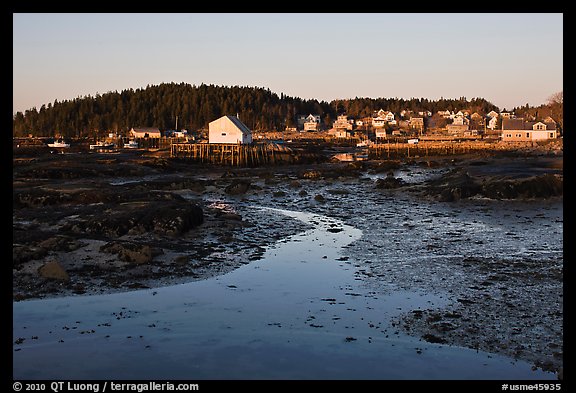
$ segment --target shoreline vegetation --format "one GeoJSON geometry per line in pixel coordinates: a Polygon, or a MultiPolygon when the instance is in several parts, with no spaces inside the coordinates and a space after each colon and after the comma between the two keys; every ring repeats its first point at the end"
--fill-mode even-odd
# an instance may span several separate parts
{"type": "MultiPolygon", "coordinates": [[[[324,208],[332,203],[343,203],[355,191],[350,182],[372,180],[369,191],[392,199],[406,196],[422,201],[453,204],[457,210],[463,202],[473,205],[477,201],[499,201],[490,207],[496,209],[503,204],[530,203],[529,209],[540,209],[539,201],[563,201],[563,151],[562,140],[537,144],[492,144],[490,148],[447,151],[439,154],[431,149],[425,155],[426,143],[411,147],[412,154],[389,157],[383,147],[366,160],[343,162],[332,158],[342,150],[332,145],[300,146],[300,161],[277,162],[273,165],[242,167],[196,163],[184,158],[171,157],[169,149],[140,149],[92,153],[71,149],[64,154],[53,154],[44,146],[18,144],[13,151],[13,301],[48,297],[107,293],[149,288],[202,279],[222,274],[260,258],[268,245],[306,229],[301,222],[248,207],[253,201],[278,207],[286,198],[296,198],[324,208]],[[417,169],[436,171],[436,175],[421,181],[407,183],[397,173],[417,169]],[[332,187],[326,192],[320,192],[320,185],[332,187]]],[[[562,336],[524,337],[534,348],[489,345],[482,338],[482,321],[471,336],[481,336],[467,341],[465,329],[474,323],[457,316],[480,311],[475,305],[466,310],[460,309],[442,313],[437,310],[425,310],[404,316],[400,324],[410,326],[427,341],[453,343],[506,354],[534,362],[536,367],[562,374],[562,336]],[[447,320],[451,323],[443,332],[434,329],[447,320]]],[[[531,286],[543,286],[537,279],[553,280],[554,294],[562,289],[562,260],[559,271],[548,266],[532,266],[526,271],[531,286]]],[[[563,317],[560,298],[560,309],[534,323],[555,324],[554,333],[561,332],[563,317]]],[[[504,275],[506,269],[502,265],[488,263],[480,257],[477,269],[504,275]]],[[[469,306],[473,300],[462,299],[461,306],[469,306]]]]}

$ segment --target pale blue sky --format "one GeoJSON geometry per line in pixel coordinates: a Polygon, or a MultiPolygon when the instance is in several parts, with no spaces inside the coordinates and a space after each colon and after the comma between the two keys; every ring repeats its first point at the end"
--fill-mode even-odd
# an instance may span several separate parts
{"type": "Polygon", "coordinates": [[[338,98],[370,97],[429,98],[483,97],[501,108],[544,103],[551,94],[563,90],[563,14],[559,13],[461,13],[365,14],[361,13],[179,14],[22,14],[13,14],[13,111],[22,111],[55,101],[166,82],[266,87],[275,93],[329,101],[338,98]]]}

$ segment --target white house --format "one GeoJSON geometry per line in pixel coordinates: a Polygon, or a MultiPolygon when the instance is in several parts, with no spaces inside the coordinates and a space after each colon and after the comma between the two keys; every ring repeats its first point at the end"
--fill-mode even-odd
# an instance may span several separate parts
{"type": "Polygon", "coordinates": [[[226,115],[209,123],[209,143],[232,144],[248,144],[252,143],[252,131],[235,116],[230,116],[226,115]]]}
{"type": "Polygon", "coordinates": [[[497,127],[498,117],[499,116],[494,116],[493,118],[492,116],[488,122],[487,128],[493,130],[497,127]]]}
{"type": "Polygon", "coordinates": [[[297,119],[297,126],[300,130],[309,131],[317,131],[319,128],[320,123],[321,119],[320,115],[316,115],[310,114],[307,116],[303,115],[299,115],[297,119]]]}
{"type": "Polygon", "coordinates": [[[389,111],[386,111],[382,109],[380,109],[377,113],[377,117],[383,118],[388,122],[394,121],[395,119],[394,113],[389,111]]]}
{"type": "Polygon", "coordinates": [[[378,116],[372,119],[372,126],[375,128],[382,128],[387,122],[386,118],[384,117],[378,116]]]}
{"type": "Polygon", "coordinates": [[[486,116],[490,118],[498,117],[498,113],[495,111],[493,110],[489,112],[486,116]]]}

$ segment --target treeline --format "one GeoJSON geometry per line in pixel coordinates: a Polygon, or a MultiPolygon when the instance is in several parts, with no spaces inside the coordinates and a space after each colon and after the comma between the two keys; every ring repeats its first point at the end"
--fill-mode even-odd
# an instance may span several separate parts
{"type": "Polygon", "coordinates": [[[278,95],[267,89],[256,87],[201,85],[197,86],[184,83],[166,83],[135,90],[131,89],[49,103],[38,109],[34,108],[14,114],[13,123],[13,136],[53,136],[57,134],[66,137],[100,137],[109,132],[124,134],[132,127],[156,127],[161,130],[178,129],[198,130],[207,127],[209,122],[223,115],[237,115],[251,130],[281,130],[287,127],[295,127],[297,115],[319,114],[326,127],[330,127],[338,114],[344,113],[353,118],[371,116],[374,111],[382,108],[397,113],[404,109],[419,111],[459,110],[464,109],[485,113],[498,108],[483,98],[475,98],[469,101],[464,97],[457,99],[441,99],[434,101],[423,98],[402,99],[394,98],[358,98],[328,102],[314,99],[307,100],[282,94],[278,95]]]}

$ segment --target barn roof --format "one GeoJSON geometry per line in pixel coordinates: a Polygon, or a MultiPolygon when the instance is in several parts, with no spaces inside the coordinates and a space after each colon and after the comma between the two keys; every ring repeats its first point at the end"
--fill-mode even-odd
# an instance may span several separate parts
{"type": "Polygon", "coordinates": [[[226,117],[238,128],[244,133],[251,133],[251,130],[242,122],[235,116],[230,116],[226,115],[225,117],[226,117]]]}

